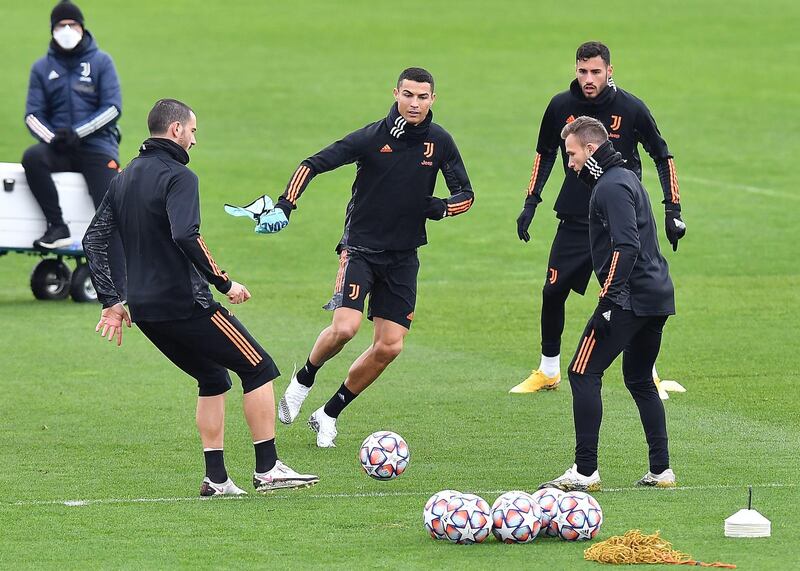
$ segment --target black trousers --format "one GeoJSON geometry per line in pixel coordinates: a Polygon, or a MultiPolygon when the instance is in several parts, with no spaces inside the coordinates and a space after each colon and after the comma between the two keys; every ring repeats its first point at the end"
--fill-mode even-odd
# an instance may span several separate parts
{"type": "MultiPolygon", "coordinates": [[[[76,149],[64,152],[57,152],[49,144],[39,143],[28,148],[23,154],[22,163],[30,189],[42,209],[48,224],[64,224],[57,191],[50,174],[56,172],[79,172],[85,177],[90,195],[96,208],[100,205],[110,182],[118,172],[119,165],[116,157],[76,149]]],[[[110,242],[109,260],[113,260],[111,268],[113,281],[122,298],[126,298],[126,274],[124,253],[119,235],[115,233],[110,242]]]]}
{"type": "Polygon", "coordinates": [[[611,333],[602,339],[596,338],[594,329],[587,325],[569,369],[569,377],[573,398],[573,410],[576,438],[575,461],[581,473],[588,475],[597,470],[597,454],[599,433],[602,417],[601,385],[604,372],[621,352],[623,356],[622,368],[625,385],[631,394],[637,406],[649,449],[649,465],[652,472],[660,472],[669,467],[668,441],[664,408],[652,379],[652,369],[660,348],[663,327],[667,316],[638,317],[631,312],[618,309],[613,311],[611,333]]]}
{"type": "Polygon", "coordinates": [[[592,265],[588,223],[569,219],[561,219],[550,252],[547,274],[542,292],[541,325],[541,338],[542,354],[551,357],[559,355],[561,350],[561,341],[565,320],[565,304],[570,292],[574,291],[580,295],[584,295],[592,273],[592,265]]]}

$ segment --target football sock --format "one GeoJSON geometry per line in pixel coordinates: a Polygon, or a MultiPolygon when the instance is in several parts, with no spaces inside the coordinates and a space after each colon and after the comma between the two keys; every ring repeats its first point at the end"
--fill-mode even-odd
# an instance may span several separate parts
{"type": "Polygon", "coordinates": [[[275,438],[254,442],[254,446],[256,459],[256,464],[255,471],[259,473],[267,472],[273,468],[277,461],[277,455],[275,443],[275,438]]]}
{"type": "Polygon", "coordinates": [[[581,475],[585,477],[589,477],[597,470],[597,466],[589,466],[577,464],[577,472],[581,475]]]}
{"type": "Polygon", "coordinates": [[[663,473],[665,470],[669,469],[669,465],[652,465],[654,466],[650,466],[650,472],[655,475],[659,475],[663,473]]]}
{"type": "Polygon", "coordinates": [[[554,377],[560,373],[560,354],[551,357],[543,355],[541,356],[541,360],[539,370],[549,377],[554,377]]]}
{"type": "Polygon", "coordinates": [[[339,415],[346,406],[356,398],[357,394],[352,393],[343,383],[337,391],[326,404],[324,407],[325,414],[333,418],[338,418],[339,415]]]}
{"type": "Polygon", "coordinates": [[[298,382],[302,385],[307,387],[311,387],[315,380],[315,375],[322,365],[316,366],[311,363],[309,358],[304,367],[298,371],[296,377],[298,382]]]}
{"type": "Polygon", "coordinates": [[[204,454],[206,469],[206,476],[213,482],[219,484],[226,482],[228,477],[224,463],[223,453],[223,449],[216,449],[204,448],[204,454]]]}

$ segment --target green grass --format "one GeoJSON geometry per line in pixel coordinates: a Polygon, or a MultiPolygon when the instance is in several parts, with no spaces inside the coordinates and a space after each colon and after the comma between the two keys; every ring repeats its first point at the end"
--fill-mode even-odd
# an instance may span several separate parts
{"type": "MultiPolygon", "coordinates": [[[[223,201],[244,202],[262,192],[278,194],[301,158],[387,112],[393,80],[405,65],[426,65],[437,78],[436,118],[457,139],[476,190],[476,205],[467,216],[429,225],[430,245],[423,250],[416,321],[403,354],[343,415],[336,450],[317,450],[306,426],[278,427],[279,452],[294,467],[318,471],[323,481],[314,489],[231,501],[195,502],[203,464],[193,423],[195,388],[134,329],[119,350],[94,335],[97,306],[34,302],[26,282],[35,259],[14,254],[0,258],[1,381],[0,418],[0,568],[456,568],[600,568],[581,559],[584,546],[544,540],[527,546],[457,546],[429,540],[420,523],[426,497],[442,488],[478,491],[491,502],[503,489],[532,489],[570,464],[573,437],[570,390],[515,398],[505,392],[537,364],[539,294],[555,224],[550,211],[561,176],[552,176],[526,246],[516,240],[514,224],[528,177],[540,116],[550,97],[571,81],[573,49],[584,40],[600,37],[612,47],[617,83],[647,101],[676,157],[688,234],[677,254],[667,253],[677,290],[678,315],[667,326],[658,369],[690,389],[667,402],[673,464],[682,488],[672,491],[636,491],[630,486],[646,469],[646,452],[638,416],[615,364],[606,376],[600,462],[606,492],[596,494],[606,518],[600,539],[634,528],[661,533],[698,560],[735,562],[742,569],[788,569],[800,556],[792,534],[800,524],[798,385],[800,330],[796,176],[793,167],[800,148],[791,120],[800,98],[786,71],[800,53],[794,28],[800,9],[791,1],[541,3],[468,1],[415,4],[366,2],[105,2],[83,0],[88,26],[117,63],[124,95],[122,162],[129,161],[145,134],[145,115],[157,97],[182,97],[199,113],[198,145],[189,164],[201,178],[204,235],[220,264],[255,294],[237,313],[288,374],[331,317],[319,309],[329,296],[338,262],[333,254],[353,174],[352,166],[315,179],[284,234],[256,237],[243,222],[223,215],[223,201]],[[408,472],[395,482],[374,482],[359,472],[355,454],[362,438],[377,429],[393,429],[407,438],[413,455],[408,472]],[[744,505],[747,484],[754,484],[756,507],[774,523],[771,540],[724,539],[722,520],[744,505]],[[161,502],[110,501],[138,498],[188,498],[161,502]],[[101,500],[84,506],[65,506],[63,500],[101,500]]],[[[29,64],[45,50],[50,1],[4,5],[4,88],[0,94],[0,161],[15,161],[32,141],[22,122],[29,64]]],[[[252,452],[236,389],[229,396],[226,457],[232,477],[246,485],[252,466],[252,452]]],[[[324,367],[304,412],[323,404],[371,337],[367,325],[341,355],[324,367]]],[[[592,295],[569,300],[563,350],[566,361],[593,306],[592,295]]],[[[645,157],[645,181],[655,198],[660,194],[652,163],[645,157]]]]}

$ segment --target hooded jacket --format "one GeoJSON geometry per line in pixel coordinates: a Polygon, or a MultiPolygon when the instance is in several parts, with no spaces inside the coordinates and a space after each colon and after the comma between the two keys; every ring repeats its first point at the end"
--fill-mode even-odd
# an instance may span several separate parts
{"type": "Polygon", "coordinates": [[[26,126],[35,137],[45,143],[50,143],[57,129],[64,128],[72,129],[81,138],[81,150],[105,155],[116,160],[118,156],[119,133],[116,125],[122,110],[121,92],[118,77],[111,57],[99,49],[90,32],[85,30],[84,35],[77,47],[68,52],[60,48],[52,40],[47,55],[36,61],[31,68],[25,115],[26,126]]]}

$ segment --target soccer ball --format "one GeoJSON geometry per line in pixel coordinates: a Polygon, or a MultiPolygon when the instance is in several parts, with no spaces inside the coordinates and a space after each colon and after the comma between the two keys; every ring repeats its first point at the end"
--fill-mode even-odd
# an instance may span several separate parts
{"type": "Polygon", "coordinates": [[[425,505],[423,513],[423,521],[425,528],[433,539],[445,539],[444,526],[442,522],[442,518],[447,510],[447,505],[453,497],[461,493],[453,490],[442,490],[429,498],[425,505]]]}
{"type": "Polygon", "coordinates": [[[541,527],[539,531],[539,536],[550,537],[558,537],[558,530],[554,526],[552,520],[557,513],[557,505],[558,501],[565,493],[557,488],[544,488],[538,490],[532,494],[533,499],[537,502],[542,512],[541,521],[541,527]]]}
{"type": "Polygon", "coordinates": [[[505,543],[527,543],[533,541],[540,532],[542,512],[536,500],[530,495],[525,492],[517,491],[511,491],[503,494],[495,501],[491,509],[493,526],[492,531],[496,538],[505,543]]]}
{"type": "Polygon", "coordinates": [[[388,431],[380,431],[372,434],[363,441],[359,454],[359,459],[362,467],[369,476],[378,480],[390,480],[396,478],[404,472],[410,459],[409,449],[405,440],[398,434],[388,431]]]}
{"type": "Polygon", "coordinates": [[[459,544],[481,543],[489,536],[492,525],[491,508],[485,500],[473,494],[459,494],[452,497],[447,506],[447,511],[442,518],[443,529],[445,538],[459,544]]]}
{"type": "Polygon", "coordinates": [[[559,500],[557,506],[557,513],[550,523],[557,529],[559,537],[565,540],[572,541],[589,540],[594,538],[598,533],[603,521],[602,511],[597,501],[590,495],[584,492],[575,491],[564,494],[559,500]]]}

